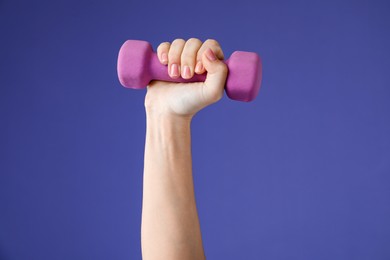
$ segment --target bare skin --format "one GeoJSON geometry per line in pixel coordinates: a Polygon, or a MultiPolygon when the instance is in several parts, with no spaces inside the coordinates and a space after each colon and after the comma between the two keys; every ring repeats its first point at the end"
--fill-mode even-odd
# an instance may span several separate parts
{"type": "Polygon", "coordinates": [[[205,259],[200,227],[195,199],[192,172],[191,140],[190,127],[193,116],[203,108],[220,100],[222,96],[228,70],[225,64],[221,61],[224,57],[219,43],[214,40],[208,40],[203,43],[197,39],[193,38],[186,41],[178,38],[171,43],[166,42],[160,44],[157,50],[158,56],[161,63],[167,65],[169,75],[173,78],[182,77],[187,79],[192,77],[194,73],[201,74],[207,71],[207,78],[205,82],[193,83],[171,83],[160,81],[154,81],[149,84],[147,94],[145,98],[145,107],[147,119],[147,125],[144,164],[144,180],[141,234],[142,254],[144,260],[169,259],[173,260],[200,259],[205,259]]]}

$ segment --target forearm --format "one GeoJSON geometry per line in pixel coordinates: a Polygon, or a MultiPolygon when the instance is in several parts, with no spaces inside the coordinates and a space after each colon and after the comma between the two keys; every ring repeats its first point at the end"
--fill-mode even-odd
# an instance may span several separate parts
{"type": "Polygon", "coordinates": [[[147,260],[162,259],[204,259],[200,228],[197,212],[194,193],[192,173],[191,144],[190,128],[191,118],[187,117],[169,117],[147,113],[147,127],[144,166],[144,181],[141,237],[143,258],[147,260]]]}

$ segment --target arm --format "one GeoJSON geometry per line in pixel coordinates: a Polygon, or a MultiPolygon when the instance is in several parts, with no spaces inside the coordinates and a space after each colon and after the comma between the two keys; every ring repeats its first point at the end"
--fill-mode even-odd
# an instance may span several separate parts
{"type": "Polygon", "coordinates": [[[203,252],[200,227],[196,208],[192,176],[192,171],[190,139],[190,118],[179,118],[159,117],[152,114],[147,114],[147,127],[145,153],[144,180],[142,223],[142,242],[144,259],[204,259],[203,252]]]}
{"type": "Polygon", "coordinates": [[[176,63],[181,67],[188,63],[192,74],[184,75],[186,69],[181,69],[183,77],[192,77],[193,73],[203,73],[202,70],[208,70],[208,77],[204,83],[182,83],[152,82],[148,87],[148,91],[145,101],[147,120],[147,126],[144,165],[144,181],[141,234],[142,252],[144,260],[165,259],[205,259],[202,243],[200,226],[196,206],[193,183],[192,172],[191,145],[190,124],[195,113],[204,107],[215,102],[221,98],[228,68],[215,56],[214,52],[223,58],[219,45],[207,43],[194,42],[178,40],[170,44],[165,43],[159,46],[158,53],[161,62],[164,64],[163,53],[169,54],[168,67],[173,77],[177,76],[171,66],[176,63]],[[187,48],[191,48],[190,54],[192,61],[181,61],[180,56],[187,48]],[[198,57],[203,66],[199,71],[194,68],[198,57]]]}

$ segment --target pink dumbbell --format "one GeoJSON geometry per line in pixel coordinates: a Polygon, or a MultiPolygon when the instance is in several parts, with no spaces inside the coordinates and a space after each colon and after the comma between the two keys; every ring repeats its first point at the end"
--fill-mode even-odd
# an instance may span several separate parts
{"type": "MultiPolygon", "coordinates": [[[[203,82],[206,77],[206,73],[200,75],[196,74],[190,79],[184,79],[180,77],[176,79],[172,79],[168,74],[166,66],[160,63],[156,54],[149,43],[145,41],[133,40],[127,40],[122,46],[119,52],[118,59],[117,68],[119,80],[124,87],[136,89],[141,89],[146,87],[151,80],[159,80],[173,82],[203,82]]],[[[229,71],[225,87],[228,97],[234,100],[243,101],[251,101],[256,97],[259,91],[262,77],[262,67],[260,58],[257,54],[253,52],[235,51],[228,59],[224,61],[228,67],[229,71]]]]}

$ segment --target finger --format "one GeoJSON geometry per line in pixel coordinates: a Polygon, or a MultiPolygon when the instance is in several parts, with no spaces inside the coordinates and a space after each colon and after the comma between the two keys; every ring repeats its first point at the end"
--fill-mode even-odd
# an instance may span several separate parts
{"type": "Polygon", "coordinates": [[[224,60],[224,54],[220,45],[216,40],[212,39],[209,39],[205,41],[199,50],[197,56],[197,63],[195,68],[195,72],[198,74],[202,74],[206,71],[203,65],[202,60],[202,56],[205,51],[209,48],[211,49],[218,59],[224,60]]]}
{"type": "Polygon", "coordinates": [[[175,39],[172,43],[169,50],[168,55],[168,72],[171,77],[172,78],[176,78],[180,77],[180,68],[181,56],[183,48],[184,48],[185,42],[183,39],[175,39]]]}
{"type": "Polygon", "coordinates": [[[157,55],[159,59],[160,62],[165,65],[168,63],[168,54],[170,47],[170,43],[168,42],[164,42],[160,44],[157,49],[157,55]]]}
{"type": "Polygon", "coordinates": [[[183,49],[181,57],[181,72],[182,78],[188,79],[192,78],[194,72],[197,54],[198,51],[202,44],[201,40],[194,38],[190,38],[192,39],[187,40],[183,49]]]}
{"type": "Polygon", "coordinates": [[[206,79],[204,83],[203,95],[206,102],[211,103],[217,102],[218,100],[222,98],[227,75],[228,74],[228,70],[227,66],[222,60],[218,59],[217,55],[213,52],[211,48],[209,48],[203,52],[202,58],[202,62],[206,71],[207,71],[207,75],[206,79]]]}

